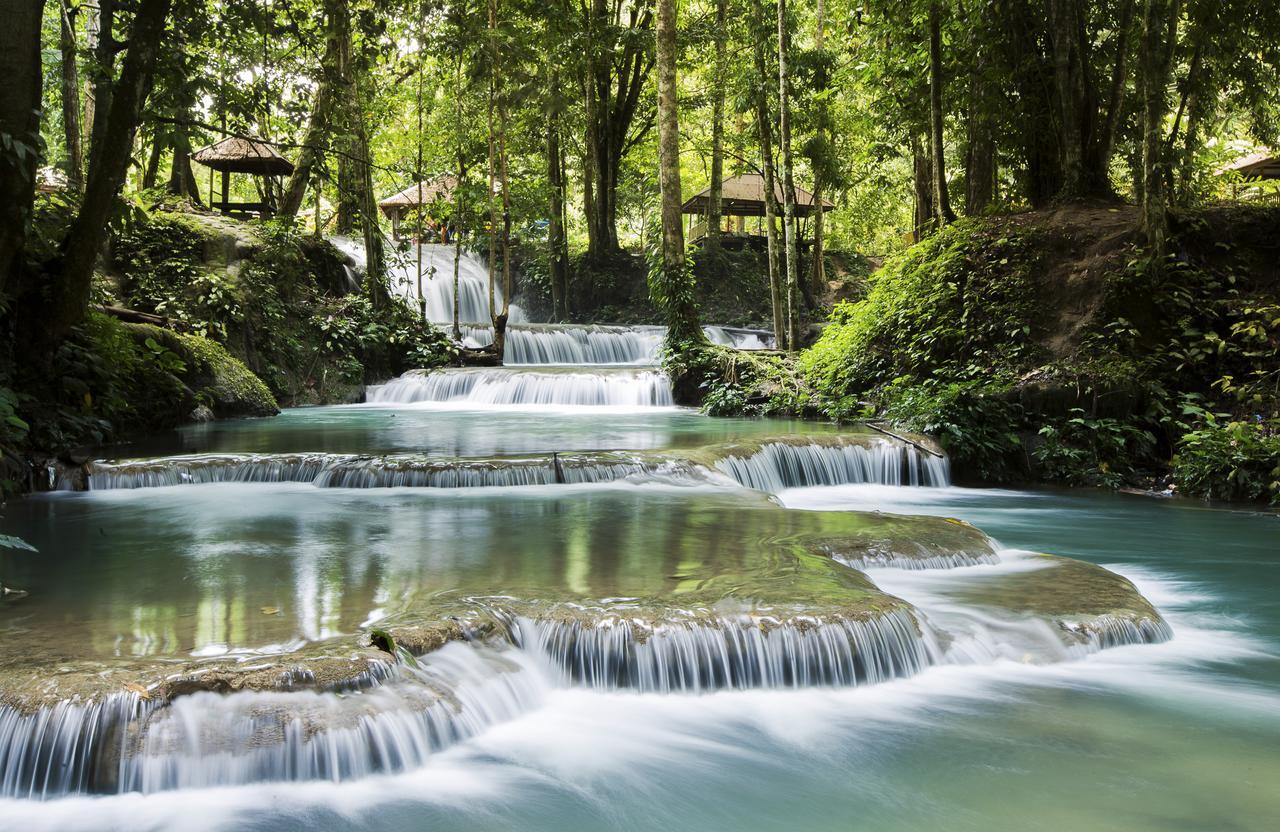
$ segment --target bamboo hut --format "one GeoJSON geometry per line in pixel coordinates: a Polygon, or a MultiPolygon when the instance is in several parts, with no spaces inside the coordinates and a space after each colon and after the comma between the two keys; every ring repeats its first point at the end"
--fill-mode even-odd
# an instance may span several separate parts
{"type": "MultiPolygon", "coordinates": [[[[763,218],[766,214],[764,177],[758,174],[744,174],[723,179],[721,189],[721,212],[723,218],[737,218],[733,229],[723,229],[722,246],[733,248],[748,245],[759,246],[763,244],[763,218]],[[759,218],[754,231],[747,231],[745,219],[751,217],[759,218]]],[[[691,215],[688,237],[692,242],[706,237],[706,219],[710,202],[709,187],[688,199],[682,206],[682,213],[691,215]]],[[[816,211],[813,192],[796,186],[796,217],[809,217],[816,211]]],[[[784,196],[781,181],[775,181],[775,194],[780,216],[784,196]]],[[[836,206],[824,198],[820,206],[823,212],[831,210],[836,206]]]]}
{"type": "Polygon", "coordinates": [[[193,152],[191,159],[210,168],[210,206],[226,214],[235,214],[265,216],[274,210],[272,195],[275,177],[291,175],[294,165],[286,159],[269,143],[256,139],[237,137],[229,137],[193,152]],[[260,190],[264,197],[261,201],[233,203],[229,201],[230,176],[235,173],[264,177],[266,181],[260,190]],[[221,200],[214,199],[212,171],[221,172],[221,200]]]}
{"type": "MultiPolygon", "coordinates": [[[[394,195],[379,202],[379,208],[392,224],[393,238],[399,239],[400,224],[406,219],[417,216],[420,224],[422,223],[421,208],[437,202],[448,202],[452,200],[457,181],[453,175],[444,175],[431,180],[426,180],[411,185],[394,195]]],[[[419,237],[422,229],[417,228],[419,237]]]]}

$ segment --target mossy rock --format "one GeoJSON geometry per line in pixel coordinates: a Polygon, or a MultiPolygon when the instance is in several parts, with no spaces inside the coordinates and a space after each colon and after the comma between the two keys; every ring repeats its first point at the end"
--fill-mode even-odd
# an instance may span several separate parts
{"type": "Polygon", "coordinates": [[[143,344],[149,339],[175,354],[182,363],[181,379],[194,393],[197,402],[206,406],[219,418],[246,416],[269,416],[279,413],[278,404],[267,386],[241,362],[215,341],[196,335],[178,333],[149,324],[127,324],[136,340],[143,344]]]}

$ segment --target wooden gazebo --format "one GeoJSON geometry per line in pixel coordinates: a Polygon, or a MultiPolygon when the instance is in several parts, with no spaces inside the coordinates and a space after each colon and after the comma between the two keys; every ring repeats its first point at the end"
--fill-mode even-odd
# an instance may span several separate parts
{"type": "MultiPolygon", "coordinates": [[[[270,144],[257,139],[237,137],[229,137],[193,152],[192,160],[210,168],[210,206],[226,214],[255,214],[261,216],[271,213],[273,207],[268,201],[233,203],[229,201],[230,174],[238,173],[271,178],[291,175],[295,167],[270,144]],[[214,200],[212,177],[213,170],[221,172],[221,200],[214,200]]],[[[265,191],[270,192],[269,183],[265,191]]]]}
{"type": "MultiPolygon", "coordinates": [[[[721,212],[723,217],[739,217],[736,231],[728,233],[727,242],[736,238],[748,243],[761,236],[763,226],[759,222],[756,233],[746,233],[744,218],[749,217],[763,218],[766,214],[765,205],[765,185],[763,176],[756,174],[745,174],[727,178],[722,181],[721,194],[721,212]]],[[[709,188],[688,199],[682,206],[682,213],[696,217],[690,221],[689,238],[695,240],[706,236],[705,219],[709,208],[710,192],[709,188]]],[[[796,216],[807,217],[813,214],[816,208],[813,192],[796,186],[796,216]]],[[[775,181],[775,194],[780,215],[784,196],[781,181],[775,181]]],[[[834,204],[823,198],[820,209],[824,212],[834,209],[834,204]]]]}
{"type": "Polygon", "coordinates": [[[452,199],[457,182],[456,177],[448,174],[431,180],[425,180],[411,185],[394,195],[379,202],[379,208],[392,223],[393,237],[398,239],[400,224],[407,216],[411,216],[422,208],[438,201],[448,202],[452,199]]]}

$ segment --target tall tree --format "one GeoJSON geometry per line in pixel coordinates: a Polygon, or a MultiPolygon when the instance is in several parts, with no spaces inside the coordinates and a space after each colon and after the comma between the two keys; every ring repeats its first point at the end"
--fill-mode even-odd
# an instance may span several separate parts
{"type": "Polygon", "coordinates": [[[546,152],[549,226],[548,224],[548,250],[553,321],[565,321],[568,317],[567,301],[568,297],[567,272],[568,260],[567,237],[565,230],[565,201],[566,191],[563,148],[561,141],[562,119],[562,106],[560,100],[560,73],[553,67],[550,71],[550,91],[546,122],[546,152]]]}
{"type": "Polygon", "coordinates": [[[825,259],[825,226],[824,195],[831,152],[831,117],[827,94],[830,86],[830,63],[826,48],[826,0],[818,0],[816,8],[814,50],[816,57],[816,64],[814,76],[814,89],[817,99],[814,104],[815,136],[811,144],[810,163],[814,173],[813,198],[815,212],[813,216],[813,240],[811,254],[810,292],[816,297],[826,290],[825,259]]]}
{"type": "Polygon", "coordinates": [[[78,44],[69,0],[59,0],[62,116],[66,149],[66,170],[69,186],[77,192],[83,189],[83,162],[80,113],[80,87],[78,67],[78,44]]]}
{"type": "Polygon", "coordinates": [[[677,61],[677,0],[657,0],[656,45],[658,93],[658,145],[661,210],[661,276],[652,287],[665,309],[668,328],[667,343],[675,349],[704,340],[694,299],[692,276],[686,262],[683,229],[678,110],[677,61]]]}
{"type": "Polygon", "coordinates": [[[320,66],[320,74],[311,110],[294,170],[287,182],[279,206],[278,215],[289,218],[296,216],[305,199],[306,189],[317,169],[322,163],[334,120],[336,99],[335,90],[340,88],[339,64],[346,21],[345,0],[323,0],[325,47],[320,66]]]}
{"type": "Polygon", "coordinates": [[[930,79],[930,138],[932,183],[934,215],[939,227],[956,220],[951,206],[945,168],[943,78],[942,47],[939,3],[935,0],[929,6],[928,23],[929,27],[930,79]]]}
{"type": "Polygon", "coordinates": [[[617,231],[617,196],[622,162],[628,152],[645,138],[652,125],[652,118],[640,110],[647,81],[654,64],[653,39],[649,34],[653,25],[653,0],[587,0],[583,8],[588,45],[585,75],[587,117],[585,147],[591,156],[587,188],[591,193],[583,198],[587,222],[589,255],[595,258],[611,256],[620,250],[617,231]]]}
{"type": "Polygon", "coordinates": [[[722,218],[722,195],[724,143],[724,114],[727,67],[726,51],[727,45],[727,0],[716,0],[715,15],[713,76],[712,81],[712,141],[710,183],[708,198],[706,246],[709,250],[718,251],[720,246],[722,218]]]}
{"type": "Polygon", "coordinates": [[[0,151],[0,293],[4,292],[15,271],[20,267],[34,199],[35,180],[40,143],[40,119],[42,88],[41,54],[40,50],[43,0],[25,0],[10,5],[5,25],[0,29],[0,134],[6,144],[0,151]]]}
{"type": "Polygon", "coordinates": [[[1163,135],[1165,118],[1168,112],[1167,85],[1177,39],[1178,22],[1181,12],[1181,0],[1143,0],[1142,35],[1140,47],[1142,103],[1142,177],[1142,227],[1150,249],[1159,267],[1167,249],[1168,222],[1167,211],[1167,188],[1168,162],[1163,135]]]}
{"type": "Polygon", "coordinates": [[[785,253],[786,297],[786,348],[793,351],[799,349],[799,274],[795,184],[791,129],[791,82],[789,66],[790,38],[791,23],[786,0],[777,0],[779,104],[779,133],[782,157],[783,208],[783,233],[785,253]]]}
{"type": "MultiPolygon", "coordinates": [[[[109,106],[104,107],[103,96],[99,94],[95,116],[95,133],[85,194],[79,211],[63,243],[60,280],[54,286],[41,334],[46,344],[56,343],[82,319],[87,309],[93,270],[105,237],[108,220],[114,208],[130,162],[130,152],[142,107],[150,91],[155,65],[171,4],[170,0],[139,0],[128,35],[126,54],[119,79],[107,85],[109,106]]],[[[102,40],[108,40],[107,5],[104,1],[102,40]]]]}
{"type": "Polygon", "coordinates": [[[775,174],[771,111],[769,100],[767,45],[769,41],[771,25],[765,12],[764,0],[753,0],[753,46],[755,77],[753,81],[755,92],[754,110],[761,158],[768,269],[773,326],[776,344],[784,348],[787,341],[787,332],[776,222],[779,211],[777,200],[777,179],[775,174]]]}

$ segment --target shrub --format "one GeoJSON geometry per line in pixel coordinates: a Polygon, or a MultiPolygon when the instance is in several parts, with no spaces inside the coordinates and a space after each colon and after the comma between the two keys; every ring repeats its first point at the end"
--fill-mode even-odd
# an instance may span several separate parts
{"type": "Polygon", "coordinates": [[[1250,422],[1234,421],[1221,423],[1209,418],[1202,427],[1184,435],[1173,461],[1173,473],[1178,486],[1185,494],[1212,499],[1233,500],[1267,500],[1273,504],[1280,504],[1280,420],[1267,420],[1250,422]]]}

